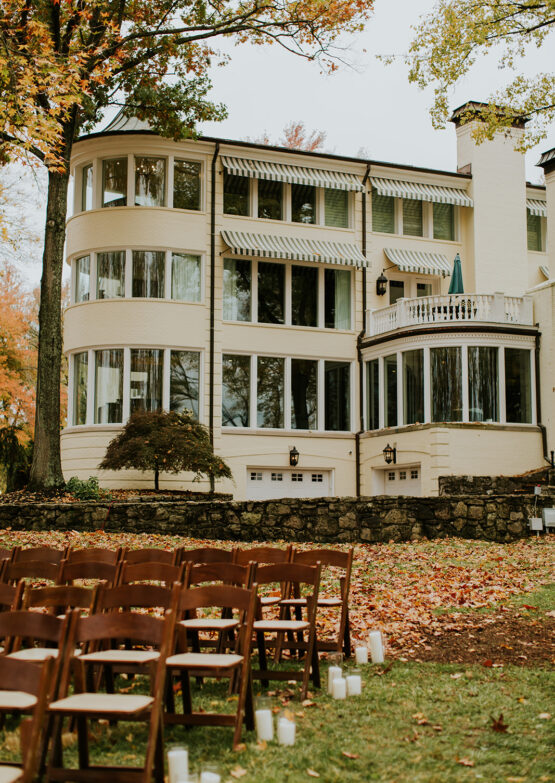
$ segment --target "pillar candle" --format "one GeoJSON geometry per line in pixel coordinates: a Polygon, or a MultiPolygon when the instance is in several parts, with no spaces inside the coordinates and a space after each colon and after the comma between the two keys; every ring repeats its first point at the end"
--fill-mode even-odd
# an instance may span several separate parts
{"type": "Polygon", "coordinates": [[[362,690],[362,682],[360,674],[353,674],[346,677],[347,691],[348,696],[360,695],[362,690]]]}
{"type": "Polygon", "coordinates": [[[332,683],[332,695],[334,699],[346,699],[346,679],[340,676],[334,679],[332,683]]]}
{"type": "Polygon", "coordinates": [[[372,631],[369,635],[369,640],[371,656],[373,663],[384,663],[384,650],[382,640],[382,635],[380,631],[372,631]]]}
{"type": "Polygon", "coordinates": [[[331,696],[332,692],[332,685],[334,680],[342,675],[342,671],[341,667],[337,666],[330,666],[328,669],[328,692],[331,696]]]}
{"type": "Polygon", "coordinates": [[[188,751],[184,748],[176,748],[168,750],[168,761],[169,783],[178,783],[178,781],[188,780],[189,775],[188,764],[188,751]]]}
{"type": "Polygon", "coordinates": [[[271,741],[273,738],[273,717],[270,709],[259,709],[255,711],[255,721],[258,741],[271,741]]]}
{"type": "Polygon", "coordinates": [[[365,646],[357,646],[355,649],[355,658],[357,664],[364,664],[368,663],[368,648],[365,646]]]}
{"type": "Polygon", "coordinates": [[[277,731],[278,741],[280,745],[295,745],[296,723],[286,718],[280,718],[278,721],[277,731]]]}
{"type": "Polygon", "coordinates": [[[201,771],[200,783],[221,783],[221,777],[218,773],[210,771],[201,771]]]}

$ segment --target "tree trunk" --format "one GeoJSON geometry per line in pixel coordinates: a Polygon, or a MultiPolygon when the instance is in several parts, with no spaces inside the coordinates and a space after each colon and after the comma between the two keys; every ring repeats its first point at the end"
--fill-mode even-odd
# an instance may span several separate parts
{"type": "Polygon", "coordinates": [[[159,489],[159,469],[157,468],[155,468],[155,473],[154,477],[155,485],[155,490],[158,491],[159,489]]]}
{"type": "Polygon", "coordinates": [[[47,489],[59,487],[65,483],[61,466],[60,439],[60,386],[62,343],[61,296],[69,174],[70,142],[66,146],[67,167],[65,172],[49,171],[47,205],[39,318],[38,362],[34,445],[29,487],[33,489],[47,489]]]}

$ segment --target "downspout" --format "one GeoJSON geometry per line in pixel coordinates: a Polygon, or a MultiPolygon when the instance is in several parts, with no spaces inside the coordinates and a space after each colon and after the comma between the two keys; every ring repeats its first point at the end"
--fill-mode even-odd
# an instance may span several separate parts
{"type": "MultiPolygon", "coordinates": [[[[215,337],[215,265],[216,223],[215,207],[216,203],[216,164],[220,146],[218,141],[215,146],[211,169],[211,203],[210,226],[211,230],[210,249],[210,319],[209,342],[209,433],[210,443],[213,448],[214,442],[214,373],[215,359],[214,355],[215,337]]],[[[214,477],[210,474],[210,491],[214,492],[214,477]]]]}
{"type": "Polygon", "coordinates": [[[537,426],[540,428],[542,439],[543,458],[551,467],[555,467],[550,456],[548,454],[547,431],[545,426],[541,422],[541,399],[540,376],[540,348],[541,334],[538,332],[535,337],[535,360],[536,404],[536,414],[537,426]]]}
{"type": "MultiPolygon", "coordinates": [[[[362,356],[361,344],[365,333],[367,298],[367,270],[365,265],[362,270],[362,329],[357,338],[357,358],[359,369],[359,408],[360,418],[359,429],[355,435],[356,490],[356,496],[360,498],[361,492],[361,470],[360,447],[360,437],[364,430],[364,411],[363,388],[363,379],[364,367],[362,356]]],[[[362,252],[365,257],[367,256],[367,225],[366,204],[367,200],[366,185],[370,172],[371,163],[368,163],[362,184],[364,188],[362,195],[362,252]]]]}

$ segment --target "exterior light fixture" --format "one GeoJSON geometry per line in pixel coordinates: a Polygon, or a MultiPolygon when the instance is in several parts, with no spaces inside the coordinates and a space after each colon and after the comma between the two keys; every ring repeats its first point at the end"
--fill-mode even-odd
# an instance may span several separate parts
{"type": "Polygon", "coordinates": [[[396,465],[396,448],[392,448],[388,443],[383,451],[384,459],[387,465],[392,463],[396,465]]]}
{"type": "Polygon", "coordinates": [[[376,292],[378,296],[382,296],[386,294],[388,280],[385,275],[383,271],[382,272],[376,281],[376,292]]]}
{"type": "Polygon", "coordinates": [[[298,465],[299,459],[300,454],[299,453],[295,446],[294,446],[290,449],[289,456],[289,460],[290,466],[295,467],[298,465]]]}

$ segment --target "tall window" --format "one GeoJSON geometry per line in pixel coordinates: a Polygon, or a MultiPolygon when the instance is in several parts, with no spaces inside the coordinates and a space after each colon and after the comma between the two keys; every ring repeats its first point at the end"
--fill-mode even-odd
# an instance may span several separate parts
{"type": "Polygon", "coordinates": [[[122,158],[112,159],[103,161],[102,174],[102,206],[105,207],[127,206],[127,157],[122,158]]]}
{"type": "Polygon", "coordinates": [[[468,346],[468,377],[469,399],[469,421],[477,421],[492,422],[499,421],[498,400],[498,351],[497,347],[479,346],[468,346]]]}
{"type": "Polygon", "coordinates": [[[506,416],[507,422],[516,423],[531,423],[532,419],[531,390],[531,370],[530,363],[531,351],[524,349],[505,348],[505,382],[506,416]]]}
{"type": "Polygon", "coordinates": [[[158,251],[133,251],[132,297],[157,298],[164,298],[164,278],[165,256],[164,252],[158,251]]]}
{"type": "Polygon", "coordinates": [[[404,424],[422,423],[424,420],[424,380],[423,357],[423,349],[402,352],[403,374],[403,382],[404,424]]]}
{"type": "Polygon", "coordinates": [[[187,161],[183,160],[176,160],[174,163],[174,175],[173,204],[174,208],[193,210],[200,210],[201,190],[201,166],[200,162],[187,161]]]}
{"type": "Polygon", "coordinates": [[[108,349],[95,352],[95,411],[94,422],[101,424],[121,423],[123,419],[123,349],[108,349]]]}
{"type": "Polygon", "coordinates": [[[111,251],[113,252],[97,253],[97,299],[105,299],[121,297],[125,296],[125,251],[111,251]]]}
{"type": "Polygon", "coordinates": [[[292,266],[291,283],[292,324],[302,326],[312,326],[314,327],[318,325],[318,270],[312,267],[292,266]]]}
{"type": "Polygon", "coordinates": [[[89,164],[83,167],[82,172],[81,197],[81,207],[82,211],[93,209],[93,164],[89,164]]]}
{"type": "Polygon", "coordinates": [[[83,425],[87,423],[87,390],[88,368],[88,352],[85,351],[74,355],[73,360],[73,425],[83,425]]]}
{"type": "Polygon", "coordinates": [[[405,286],[404,281],[394,280],[389,280],[389,303],[394,305],[397,301],[405,296],[404,290],[405,286]]]}
{"type": "Polygon", "coordinates": [[[235,175],[224,171],[224,213],[230,215],[245,216],[249,216],[249,178],[244,176],[235,175]]]}
{"type": "Polygon", "coordinates": [[[292,214],[291,218],[293,222],[312,224],[316,223],[316,187],[309,185],[291,184],[291,200],[292,214]]]}
{"type": "Polygon", "coordinates": [[[379,429],[379,363],[378,358],[367,362],[367,430],[373,430],[379,429]]]}
{"type": "Polygon", "coordinates": [[[284,367],[285,363],[283,358],[259,356],[257,362],[257,426],[261,428],[284,428],[284,367]]]}
{"type": "Polygon", "coordinates": [[[201,299],[201,260],[199,256],[179,253],[172,253],[172,260],[171,291],[171,299],[190,302],[199,302],[201,299]]]}
{"type": "Polygon", "coordinates": [[[75,271],[75,303],[88,301],[90,297],[90,256],[85,256],[80,258],[76,259],[74,267],[75,271]]]}
{"type": "Polygon", "coordinates": [[[183,351],[171,351],[170,370],[170,410],[181,413],[186,410],[192,411],[195,418],[199,418],[199,389],[200,367],[200,356],[199,352],[183,351]]]}
{"type": "Polygon", "coordinates": [[[264,323],[270,323],[283,324],[285,315],[285,266],[281,264],[277,264],[262,262],[258,262],[258,321],[264,323]]]}
{"type": "Polygon", "coordinates": [[[422,283],[418,282],[416,287],[417,289],[417,297],[432,296],[432,283],[422,283]]]}
{"type": "Polygon", "coordinates": [[[131,349],[130,397],[130,413],[132,414],[137,411],[155,411],[162,408],[162,381],[163,351],[159,349],[131,349]]]}
{"type": "Polygon", "coordinates": [[[144,157],[135,157],[135,205],[142,206],[165,206],[166,161],[162,158],[144,157]]]}
{"type": "Polygon", "coordinates": [[[331,431],[347,431],[351,429],[350,414],[350,365],[346,362],[330,362],[326,361],[324,370],[325,396],[325,429],[331,431]]]}
{"type": "Polygon", "coordinates": [[[325,224],[326,226],[347,228],[349,223],[348,218],[348,207],[349,195],[347,191],[329,188],[325,188],[324,192],[325,208],[325,224]]]}
{"type": "Polygon", "coordinates": [[[259,179],[258,182],[258,217],[269,219],[280,220],[284,217],[282,213],[283,207],[283,183],[259,179]]]}
{"type": "Polygon", "coordinates": [[[317,429],[318,424],[317,407],[317,393],[318,361],[298,359],[291,359],[291,429],[299,429],[312,430],[317,429]]]}
{"type": "Polygon", "coordinates": [[[396,426],[398,421],[397,386],[397,355],[394,354],[384,357],[384,386],[385,408],[385,427],[389,427],[396,426]]]}
{"type": "Polygon", "coordinates": [[[324,277],[325,287],[325,328],[347,329],[351,329],[351,274],[350,270],[345,270],[325,269],[324,277]]]}
{"type": "Polygon", "coordinates": [[[251,321],[251,261],[242,259],[224,259],[223,280],[223,320],[246,321],[251,321]]]}
{"type": "Polygon", "coordinates": [[[403,235],[419,236],[423,236],[423,212],[422,201],[413,199],[403,199],[403,235]]]}
{"type": "Polygon", "coordinates": [[[433,233],[434,239],[445,240],[455,240],[455,220],[454,205],[450,204],[433,203],[433,233]]]}
{"type": "Polygon", "coordinates": [[[372,191],[372,229],[374,232],[395,233],[395,202],[393,197],[381,195],[374,189],[372,191]]]}
{"type": "Polygon", "coordinates": [[[241,355],[224,355],[222,359],[222,426],[248,427],[250,423],[250,357],[241,355]]]}
{"type": "Polygon", "coordinates": [[[541,216],[533,215],[529,209],[527,209],[527,244],[528,250],[536,251],[540,252],[544,250],[542,238],[542,220],[541,216]]]}
{"type": "Polygon", "coordinates": [[[462,370],[461,349],[457,347],[439,347],[430,349],[430,376],[432,408],[431,413],[433,422],[449,422],[462,420],[462,370]]]}

